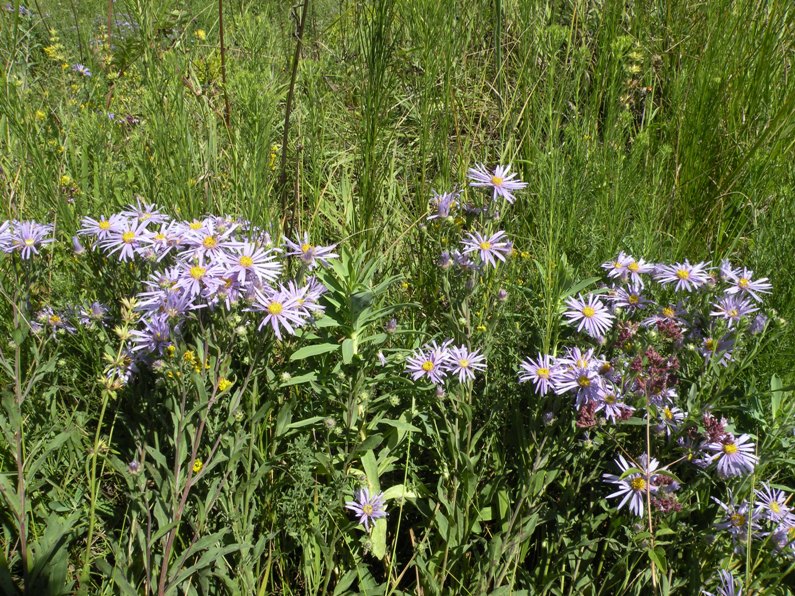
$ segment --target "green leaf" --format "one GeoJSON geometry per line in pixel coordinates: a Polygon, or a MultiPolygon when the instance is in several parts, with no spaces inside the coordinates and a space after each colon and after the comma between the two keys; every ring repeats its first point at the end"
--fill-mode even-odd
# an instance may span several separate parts
{"type": "Polygon", "coordinates": [[[399,484],[391,487],[387,489],[383,492],[383,497],[385,501],[396,499],[416,499],[416,493],[407,490],[403,484],[399,484]]]}
{"type": "Polygon", "coordinates": [[[306,346],[297,350],[290,357],[290,361],[296,361],[323,354],[335,351],[340,348],[339,344],[329,343],[325,343],[321,344],[317,344],[306,346]]]}
{"type": "Polygon", "coordinates": [[[350,364],[352,360],[354,353],[354,345],[352,339],[348,338],[343,341],[342,346],[342,355],[344,364],[350,364]]]}
{"type": "Polygon", "coordinates": [[[379,559],[383,559],[386,553],[386,531],[387,525],[385,517],[375,520],[372,532],[370,538],[372,547],[371,551],[374,556],[379,559]]]}
{"type": "Polygon", "coordinates": [[[361,460],[362,464],[371,492],[380,492],[380,484],[378,474],[378,467],[375,455],[372,450],[369,450],[362,455],[361,460]]]}
{"type": "Polygon", "coordinates": [[[279,387],[284,387],[302,384],[310,382],[316,380],[317,376],[317,372],[311,372],[300,376],[292,377],[288,380],[281,383],[279,387]]]}

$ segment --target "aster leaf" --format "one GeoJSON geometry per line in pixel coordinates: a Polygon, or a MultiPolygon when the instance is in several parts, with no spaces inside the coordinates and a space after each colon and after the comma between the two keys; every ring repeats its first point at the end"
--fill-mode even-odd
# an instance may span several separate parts
{"type": "Polygon", "coordinates": [[[368,450],[361,458],[362,465],[370,487],[372,492],[380,492],[380,484],[378,474],[378,464],[374,453],[372,450],[368,450]]]}
{"type": "Polygon", "coordinates": [[[325,343],[321,344],[316,344],[302,347],[291,354],[290,359],[292,361],[296,361],[323,354],[329,353],[339,349],[339,344],[331,343],[325,343]]]}
{"type": "Polygon", "coordinates": [[[626,470],[619,476],[619,480],[623,480],[625,478],[633,474],[641,474],[645,473],[639,468],[635,467],[631,467],[626,470]]]}
{"type": "Polygon", "coordinates": [[[386,534],[387,524],[385,518],[382,518],[374,520],[372,532],[370,537],[372,548],[371,552],[377,559],[383,559],[386,553],[386,534]]]}

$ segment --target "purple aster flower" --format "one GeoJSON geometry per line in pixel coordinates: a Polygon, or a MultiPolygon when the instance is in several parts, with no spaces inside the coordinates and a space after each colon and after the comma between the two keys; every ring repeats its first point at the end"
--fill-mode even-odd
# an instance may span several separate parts
{"type": "Polygon", "coordinates": [[[273,282],[277,279],[281,271],[282,266],[275,258],[275,249],[262,249],[251,242],[243,242],[228,251],[223,257],[227,275],[236,277],[239,283],[244,284],[248,281],[255,280],[261,284],[273,282]]]}
{"type": "Polygon", "coordinates": [[[711,278],[708,272],[709,263],[701,262],[692,266],[686,258],[685,261],[680,263],[675,263],[671,265],[658,265],[655,269],[654,275],[656,280],[664,285],[675,284],[674,291],[685,291],[690,292],[708,283],[711,278]]]}
{"type": "Polygon", "coordinates": [[[497,264],[495,258],[505,262],[505,257],[512,251],[512,247],[508,242],[504,231],[499,231],[489,237],[485,237],[478,232],[472,233],[468,233],[466,238],[462,241],[464,254],[468,254],[473,252],[477,252],[482,262],[496,267],[497,264]]]}
{"type": "Polygon", "coordinates": [[[726,433],[721,441],[710,443],[705,448],[713,452],[712,461],[717,461],[717,470],[719,475],[724,478],[741,475],[753,472],[758,459],[755,453],[755,444],[751,442],[749,435],[745,434],[735,438],[731,433],[726,433]]]}
{"type": "Polygon", "coordinates": [[[601,265],[607,272],[608,278],[618,279],[625,283],[629,283],[638,288],[644,288],[644,282],[641,274],[652,273],[656,267],[642,259],[637,260],[622,251],[615,260],[609,261],[601,265]]]}
{"type": "Polygon", "coordinates": [[[98,245],[104,250],[108,256],[118,252],[120,261],[133,260],[137,254],[139,254],[144,240],[148,237],[147,226],[147,222],[140,222],[134,219],[127,219],[118,231],[113,231],[103,240],[98,245]]]}
{"type": "Polygon", "coordinates": [[[742,589],[737,583],[729,570],[719,570],[719,578],[720,584],[717,588],[717,592],[715,594],[706,591],[702,591],[703,596],[742,596],[742,589]]]}
{"type": "Polygon", "coordinates": [[[787,504],[787,495],[783,490],[771,488],[769,484],[764,483],[761,490],[755,490],[756,500],[756,505],[755,512],[774,523],[780,523],[785,521],[792,517],[790,508],[787,504]]]}
{"type": "Polygon", "coordinates": [[[367,488],[363,488],[358,491],[354,501],[350,501],[346,502],[345,508],[355,512],[358,517],[359,523],[365,526],[365,529],[369,531],[370,527],[370,522],[387,516],[384,500],[383,493],[379,492],[371,495],[367,488]]]}
{"type": "Polygon", "coordinates": [[[284,242],[288,249],[286,255],[299,257],[308,268],[311,269],[316,268],[318,260],[324,266],[328,266],[328,259],[337,258],[337,254],[333,252],[337,245],[323,246],[314,245],[310,243],[308,233],[303,233],[303,242],[293,242],[285,237],[284,242]]]}
{"type": "Polygon", "coordinates": [[[467,176],[471,181],[469,186],[476,187],[487,187],[493,189],[493,200],[497,200],[498,196],[503,198],[512,204],[516,198],[512,193],[514,191],[524,189],[528,184],[519,180],[516,173],[510,173],[511,165],[504,166],[500,165],[496,166],[493,172],[488,171],[483,164],[476,164],[474,168],[469,168],[467,176]]]}
{"type": "Polygon", "coordinates": [[[224,283],[222,278],[223,270],[222,266],[196,263],[184,263],[180,266],[179,277],[174,287],[183,291],[191,297],[194,297],[208,290],[212,291],[224,283]]]}
{"type": "Polygon", "coordinates": [[[749,333],[754,334],[758,334],[762,332],[767,324],[769,319],[765,314],[759,312],[754,318],[748,328],[749,333]]]}
{"type": "Polygon", "coordinates": [[[428,221],[436,219],[443,219],[449,217],[451,209],[455,207],[457,199],[460,194],[460,191],[456,191],[439,195],[435,190],[434,195],[430,201],[432,212],[427,218],[428,221]]]}
{"type": "Polygon", "coordinates": [[[607,308],[596,295],[590,294],[584,300],[580,294],[577,298],[569,297],[565,302],[569,309],[564,314],[570,324],[578,323],[577,329],[578,333],[584,330],[589,336],[596,338],[602,337],[610,330],[614,318],[607,308]]]}
{"type": "Polygon", "coordinates": [[[772,285],[768,282],[768,278],[762,278],[757,280],[753,280],[753,271],[743,268],[744,269],[729,270],[726,281],[731,284],[726,290],[726,294],[731,294],[750,295],[756,302],[761,302],[762,298],[758,295],[770,293],[772,289],[772,285]]]}
{"type": "Polygon", "coordinates": [[[75,333],[75,327],[68,322],[66,313],[57,313],[52,307],[47,306],[36,314],[36,321],[41,325],[48,327],[52,333],[62,330],[71,333],[75,333]]]}
{"type": "Polygon", "coordinates": [[[460,268],[464,270],[474,270],[478,269],[478,265],[466,254],[462,253],[461,251],[455,250],[451,255],[454,263],[460,268]]]}
{"type": "Polygon", "coordinates": [[[108,309],[107,307],[96,301],[81,309],[78,320],[81,325],[88,326],[94,323],[102,324],[107,317],[108,309]]]}
{"type": "Polygon", "coordinates": [[[617,508],[619,511],[625,504],[629,503],[629,510],[638,517],[643,517],[645,499],[647,492],[655,492],[656,488],[651,481],[651,477],[660,464],[653,457],[647,466],[645,454],[638,458],[639,465],[628,463],[623,456],[619,455],[616,461],[621,471],[621,475],[603,474],[604,481],[619,486],[618,490],[611,494],[607,498],[623,497],[617,508]],[[625,476],[625,472],[636,467],[639,471],[625,476]]]}
{"type": "Polygon", "coordinates": [[[599,393],[595,401],[596,406],[594,412],[604,412],[605,419],[614,424],[631,416],[635,409],[624,402],[623,398],[612,384],[606,384],[604,390],[599,393]]]}
{"type": "Polygon", "coordinates": [[[12,223],[10,234],[10,249],[19,251],[21,258],[27,260],[33,255],[38,255],[40,247],[55,242],[53,238],[49,237],[53,230],[53,226],[48,224],[41,224],[34,221],[12,222],[12,223]]]}
{"type": "Polygon", "coordinates": [[[536,360],[527,358],[520,363],[519,382],[522,383],[530,381],[534,384],[534,388],[536,393],[541,396],[545,396],[553,387],[554,383],[554,376],[557,371],[555,366],[553,356],[538,354],[536,360]]]}
{"type": "Polygon", "coordinates": [[[436,263],[441,269],[445,270],[450,268],[452,264],[452,260],[449,251],[443,251],[437,259],[436,263]]]}
{"type": "Polygon", "coordinates": [[[724,503],[716,498],[711,497],[721,508],[725,513],[723,520],[715,524],[716,529],[728,531],[730,535],[735,542],[742,543],[746,541],[749,529],[749,523],[752,533],[756,533],[760,529],[757,520],[756,512],[752,511],[747,501],[743,501],[739,505],[735,504],[731,491],[729,491],[729,503],[724,503]]]}
{"type": "Polygon", "coordinates": [[[703,338],[699,350],[706,361],[710,361],[715,358],[718,365],[727,366],[732,359],[731,350],[734,345],[734,340],[728,335],[719,340],[712,337],[707,337],[703,338]]]}
{"type": "Polygon", "coordinates": [[[746,315],[758,311],[749,300],[737,296],[729,295],[721,298],[713,306],[714,310],[709,314],[724,319],[728,322],[728,327],[731,328],[741,320],[746,315]]]}
{"type": "Polygon", "coordinates": [[[85,253],[85,247],[81,244],[78,236],[72,236],[72,243],[73,251],[76,256],[79,256],[85,253]]]}
{"type": "Polygon", "coordinates": [[[158,208],[155,204],[148,204],[140,196],[136,198],[136,205],[129,205],[127,209],[121,212],[121,215],[127,218],[134,219],[141,223],[149,223],[158,224],[165,223],[169,220],[168,216],[160,212],[158,208]]]}
{"type": "Polygon", "coordinates": [[[80,75],[84,77],[91,77],[92,74],[89,68],[84,65],[80,63],[76,63],[71,67],[73,71],[80,75]]]}
{"type": "Polygon", "coordinates": [[[150,319],[143,319],[144,330],[135,330],[130,332],[133,344],[132,351],[136,352],[155,353],[162,354],[165,349],[171,344],[172,336],[172,330],[166,318],[157,316],[150,319]]]}
{"type": "Polygon", "coordinates": [[[147,231],[142,241],[150,246],[157,261],[159,262],[169,254],[173,249],[177,249],[181,246],[183,237],[181,229],[177,222],[169,222],[161,224],[159,231],[147,231]]]}
{"type": "Polygon", "coordinates": [[[11,223],[7,220],[0,222],[0,251],[8,253],[12,251],[11,244],[12,240],[11,227],[11,223]]]}
{"type": "Polygon", "coordinates": [[[449,371],[448,367],[449,355],[449,346],[453,340],[447,340],[438,346],[435,341],[414,352],[406,361],[406,371],[411,375],[413,380],[416,381],[424,377],[428,378],[431,382],[438,385],[442,383],[449,371]]]}
{"type": "Polygon", "coordinates": [[[480,354],[480,350],[470,351],[468,347],[464,346],[455,346],[448,349],[448,364],[450,371],[453,375],[458,375],[459,382],[463,383],[468,380],[474,380],[476,372],[483,372],[486,368],[486,357],[480,354]]]}
{"type": "Polygon", "coordinates": [[[651,301],[645,298],[641,293],[642,288],[639,286],[632,285],[625,287],[614,287],[606,297],[607,300],[611,301],[614,308],[624,308],[631,312],[639,310],[652,303],[651,301]]]}
{"type": "Polygon", "coordinates": [[[577,366],[559,366],[557,375],[553,380],[553,387],[556,393],[560,394],[570,391],[576,391],[575,403],[577,407],[581,406],[598,399],[604,392],[604,381],[597,371],[590,367],[584,368],[577,366]]]}
{"type": "Polygon", "coordinates": [[[291,335],[295,335],[295,329],[303,326],[306,322],[306,314],[299,302],[301,296],[294,293],[281,284],[278,289],[267,286],[255,290],[255,302],[252,310],[264,312],[265,316],[258,327],[258,331],[270,323],[276,337],[282,340],[281,328],[291,335]]]}
{"type": "Polygon", "coordinates": [[[679,304],[675,306],[668,305],[661,308],[658,314],[653,315],[641,321],[641,325],[645,327],[654,327],[659,323],[675,323],[680,326],[683,326],[687,323],[683,317],[686,313],[686,310],[679,304]]]}
{"type": "Polygon", "coordinates": [[[206,260],[213,262],[219,262],[227,250],[236,246],[237,242],[231,237],[237,226],[229,226],[222,233],[217,229],[215,221],[208,218],[200,230],[189,229],[182,238],[182,243],[186,248],[180,255],[180,257],[198,261],[203,264],[206,260]]]}
{"type": "Polygon", "coordinates": [[[127,220],[123,215],[115,214],[106,219],[102,215],[98,220],[87,216],[82,218],[81,222],[82,226],[78,231],[78,235],[91,235],[100,241],[108,239],[111,233],[117,232],[121,232],[123,227],[127,224],[127,220]]]}
{"type": "Polygon", "coordinates": [[[660,422],[657,426],[657,432],[663,432],[663,430],[668,438],[672,432],[678,432],[682,422],[686,416],[686,412],[684,412],[679,408],[666,405],[659,410],[659,418],[660,422]]]}

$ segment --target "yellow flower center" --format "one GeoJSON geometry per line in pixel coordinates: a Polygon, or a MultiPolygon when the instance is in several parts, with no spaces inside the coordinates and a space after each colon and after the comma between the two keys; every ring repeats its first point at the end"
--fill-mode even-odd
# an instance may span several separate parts
{"type": "Polygon", "coordinates": [[[662,310],[662,314],[667,317],[674,317],[675,313],[674,309],[670,307],[664,307],[662,310]]]}
{"type": "Polygon", "coordinates": [[[465,359],[460,359],[458,362],[458,363],[461,368],[465,368],[469,367],[469,360],[465,359]]]}
{"type": "Polygon", "coordinates": [[[127,244],[132,243],[135,239],[135,233],[132,231],[127,231],[122,234],[122,241],[127,244]]]}
{"type": "Polygon", "coordinates": [[[590,318],[594,316],[595,314],[595,310],[593,307],[589,306],[585,306],[582,310],[582,315],[586,317],[586,318],[590,318]]]}
{"type": "Polygon", "coordinates": [[[714,352],[716,348],[716,341],[712,338],[707,338],[704,343],[705,347],[705,349],[711,352],[714,352]]]}
{"type": "Polygon", "coordinates": [[[60,316],[56,314],[53,314],[49,316],[49,323],[54,326],[55,325],[59,324],[63,321],[62,320],[60,316]]]}
{"type": "Polygon", "coordinates": [[[622,263],[618,261],[614,261],[613,265],[614,269],[618,270],[623,268],[623,264],[622,263]]]}
{"type": "Polygon", "coordinates": [[[627,268],[632,272],[635,273],[639,271],[639,264],[634,261],[629,264],[627,268]]]}
{"type": "Polygon", "coordinates": [[[31,238],[27,238],[26,240],[25,238],[24,244],[27,246],[33,246],[35,243],[35,239],[31,238]]]}
{"type": "Polygon", "coordinates": [[[736,444],[732,443],[728,443],[723,445],[723,450],[725,454],[730,455],[735,454],[738,450],[738,448],[736,444]]]}
{"type": "Polygon", "coordinates": [[[208,249],[212,249],[217,247],[218,243],[217,239],[213,236],[208,236],[204,238],[203,243],[202,243],[204,248],[208,249]]]}
{"type": "Polygon", "coordinates": [[[498,186],[498,187],[502,185],[504,181],[503,178],[497,176],[493,176],[492,175],[491,182],[494,186],[498,186]]]}
{"type": "Polygon", "coordinates": [[[669,407],[665,407],[663,411],[663,414],[666,420],[673,420],[673,414],[669,407]]]}
{"type": "Polygon", "coordinates": [[[631,480],[630,483],[631,488],[636,491],[641,491],[645,490],[646,486],[646,480],[641,477],[636,477],[631,480]]]}
{"type": "Polygon", "coordinates": [[[576,368],[585,368],[589,365],[588,364],[583,358],[579,358],[575,363],[576,368]]]}
{"type": "Polygon", "coordinates": [[[364,514],[368,516],[372,515],[374,511],[373,506],[370,504],[365,504],[361,506],[363,514],[364,514]]]}
{"type": "Polygon", "coordinates": [[[480,242],[479,246],[481,250],[489,250],[491,247],[492,246],[490,242],[486,241],[481,241],[483,242],[480,242]]]}
{"type": "Polygon", "coordinates": [[[737,318],[739,315],[739,313],[738,309],[734,308],[733,308],[728,311],[728,315],[732,318],[737,318]]]}
{"type": "Polygon", "coordinates": [[[678,269],[676,272],[676,276],[681,280],[688,280],[690,277],[690,273],[686,270],[682,269],[678,269]]]}
{"type": "Polygon", "coordinates": [[[628,296],[628,301],[630,304],[635,305],[639,303],[639,296],[633,294],[628,296]]]}
{"type": "Polygon", "coordinates": [[[301,250],[303,253],[307,253],[308,252],[312,249],[312,245],[308,243],[305,243],[301,245],[301,250]]]}
{"type": "Polygon", "coordinates": [[[434,363],[429,360],[426,360],[421,366],[422,370],[426,372],[431,372],[434,368],[434,363]]]}
{"type": "Polygon", "coordinates": [[[744,289],[748,287],[750,282],[750,280],[746,278],[740,278],[739,282],[738,280],[738,285],[739,287],[744,289]]]}
{"type": "Polygon", "coordinates": [[[536,374],[539,377],[544,379],[548,379],[550,375],[550,371],[548,368],[542,367],[537,369],[536,374]]]}
{"type": "Polygon", "coordinates": [[[730,516],[730,520],[731,524],[735,527],[741,527],[745,525],[746,521],[746,518],[743,514],[735,513],[730,516]]]}
{"type": "Polygon", "coordinates": [[[770,510],[777,514],[781,513],[781,508],[778,502],[776,501],[771,501],[769,504],[770,510]]]}
{"type": "Polygon", "coordinates": [[[192,267],[189,272],[191,277],[196,280],[200,280],[204,276],[206,272],[206,268],[197,265],[192,267]]]}
{"type": "Polygon", "coordinates": [[[583,388],[585,388],[589,387],[591,383],[590,379],[586,376],[580,376],[578,379],[578,385],[583,388]]]}
{"type": "Polygon", "coordinates": [[[244,267],[251,267],[253,264],[253,260],[250,256],[244,255],[242,256],[241,256],[239,260],[239,264],[244,267]]]}
{"type": "Polygon", "coordinates": [[[108,221],[100,221],[98,224],[99,229],[105,231],[109,230],[111,226],[110,222],[108,221]]]}
{"type": "Polygon", "coordinates": [[[280,315],[283,311],[283,306],[281,302],[274,301],[269,304],[267,311],[272,315],[276,316],[280,315]]]}
{"type": "Polygon", "coordinates": [[[605,403],[612,405],[616,402],[616,396],[613,394],[606,394],[603,399],[604,399],[605,403]]]}
{"type": "Polygon", "coordinates": [[[189,228],[192,230],[200,230],[203,226],[203,222],[194,221],[189,224],[189,228]]]}
{"type": "Polygon", "coordinates": [[[166,240],[166,236],[165,235],[161,233],[157,233],[154,237],[154,239],[158,241],[162,241],[166,240]]]}

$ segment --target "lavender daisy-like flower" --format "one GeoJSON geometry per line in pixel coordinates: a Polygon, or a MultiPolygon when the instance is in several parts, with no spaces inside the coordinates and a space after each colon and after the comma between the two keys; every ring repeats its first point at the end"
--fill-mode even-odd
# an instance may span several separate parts
{"type": "Polygon", "coordinates": [[[81,223],[82,227],[78,231],[78,235],[94,235],[98,241],[106,240],[112,232],[120,232],[127,222],[125,217],[119,214],[115,214],[106,219],[103,215],[98,220],[87,216],[82,218],[81,223]]]}
{"type": "Polygon", "coordinates": [[[742,543],[746,541],[750,523],[751,532],[755,533],[760,529],[757,520],[756,512],[752,511],[747,501],[743,501],[739,505],[735,504],[731,491],[729,491],[729,503],[724,503],[715,497],[711,497],[721,508],[725,513],[725,517],[719,522],[715,524],[716,529],[728,531],[733,540],[736,542],[742,543]]]}
{"type": "Polygon", "coordinates": [[[786,504],[787,498],[785,492],[781,490],[772,488],[769,484],[764,483],[761,490],[755,490],[756,500],[755,512],[774,523],[780,523],[786,520],[792,521],[791,508],[786,504]]]}
{"type": "Polygon", "coordinates": [[[469,168],[467,176],[471,181],[469,186],[476,187],[487,187],[492,189],[493,193],[493,200],[497,200],[497,197],[502,197],[512,204],[516,198],[512,193],[514,191],[524,189],[528,184],[519,180],[516,173],[510,173],[511,167],[510,163],[508,166],[497,165],[493,171],[488,171],[483,164],[476,164],[474,168],[469,168]]]}
{"type": "Polygon", "coordinates": [[[612,423],[628,418],[633,413],[635,409],[624,402],[622,397],[618,392],[615,387],[607,383],[603,391],[599,393],[594,403],[596,404],[595,412],[604,412],[605,419],[612,423]]]}
{"type": "Polygon", "coordinates": [[[435,341],[421,349],[414,352],[411,356],[406,359],[406,372],[410,374],[415,382],[424,377],[429,379],[433,383],[437,385],[441,384],[449,371],[448,364],[450,356],[449,353],[449,346],[453,341],[447,340],[438,346],[435,341]]]}
{"type": "Polygon", "coordinates": [[[72,70],[78,74],[84,77],[91,77],[92,73],[88,67],[80,63],[77,63],[72,66],[72,70]]]}
{"type": "Polygon", "coordinates": [[[81,325],[87,326],[96,323],[101,324],[105,321],[108,312],[108,308],[102,304],[94,300],[94,302],[80,310],[78,320],[81,325]]]}
{"type": "Polygon", "coordinates": [[[294,256],[300,258],[309,269],[313,269],[317,266],[317,262],[324,266],[328,266],[328,259],[339,257],[334,251],[337,245],[321,246],[311,244],[308,234],[304,232],[302,241],[294,242],[285,237],[284,240],[285,244],[288,249],[286,253],[289,256],[294,256]]]}
{"type": "Polygon", "coordinates": [[[133,219],[127,219],[118,231],[113,231],[98,244],[109,256],[118,252],[120,261],[132,260],[139,252],[142,244],[148,235],[147,230],[147,226],[148,222],[139,222],[133,219]]]}
{"type": "Polygon", "coordinates": [[[434,196],[430,199],[430,204],[432,212],[427,218],[428,222],[435,219],[443,219],[449,217],[451,209],[455,207],[460,191],[454,191],[450,193],[439,194],[434,191],[434,196]]]}
{"type": "Polygon", "coordinates": [[[709,282],[711,278],[707,269],[709,264],[705,262],[701,262],[693,265],[685,258],[684,262],[676,263],[669,265],[658,265],[655,269],[654,276],[657,281],[664,285],[675,284],[674,291],[685,291],[689,292],[699,288],[709,282]]]}
{"type": "Polygon", "coordinates": [[[520,363],[519,382],[522,383],[529,381],[533,383],[535,391],[539,396],[544,396],[553,388],[554,380],[554,376],[556,371],[553,356],[539,354],[535,360],[527,358],[520,363]]]}
{"type": "Polygon", "coordinates": [[[664,405],[659,412],[659,423],[656,429],[660,432],[664,431],[667,437],[670,437],[672,432],[677,432],[686,415],[680,408],[664,405]]]}
{"type": "Polygon", "coordinates": [[[625,288],[621,287],[615,287],[607,297],[612,303],[615,308],[624,308],[631,312],[635,312],[652,303],[641,294],[642,289],[640,286],[630,285],[625,288]]]}
{"type": "Polygon", "coordinates": [[[236,277],[239,283],[244,284],[253,279],[260,283],[270,283],[277,279],[281,271],[282,266],[275,258],[275,249],[264,249],[250,242],[244,242],[233,248],[222,256],[225,264],[227,275],[236,277]]]}
{"type": "Polygon", "coordinates": [[[719,570],[719,578],[720,584],[717,588],[717,592],[714,594],[705,590],[702,591],[703,596],[742,596],[742,589],[737,583],[729,570],[719,570]]]}
{"type": "Polygon", "coordinates": [[[712,337],[707,337],[703,338],[699,350],[706,361],[716,360],[717,364],[723,366],[727,366],[732,359],[731,350],[734,345],[734,340],[728,335],[720,339],[712,337]]]}
{"type": "Polygon", "coordinates": [[[189,259],[195,259],[202,263],[208,258],[214,262],[219,261],[227,249],[233,248],[237,243],[230,238],[237,226],[231,225],[222,232],[218,230],[214,220],[208,220],[200,230],[188,230],[182,239],[182,244],[186,246],[186,250],[179,256],[189,259]]]}
{"type": "Polygon", "coordinates": [[[770,293],[772,289],[772,285],[768,282],[768,278],[762,278],[757,280],[753,280],[753,271],[744,268],[742,269],[728,271],[726,281],[731,284],[726,290],[726,294],[731,294],[750,295],[756,302],[761,302],[763,298],[758,295],[770,293]]]}
{"type": "Polygon", "coordinates": [[[479,267],[468,255],[461,252],[462,251],[454,250],[451,255],[455,265],[464,270],[470,271],[478,269],[479,267]]]}
{"type": "Polygon", "coordinates": [[[345,508],[355,512],[358,517],[359,523],[365,526],[365,529],[369,531],[370,527],[370,522],[387,516],[384,500],[382,491],[371,495],[367,488],[363,488],[358,491],[354,501],[350,501],[346,502],[345,508]]]}
{"type": "Polygon", "coordinates": [[[21,258],[26,260],[31,258],[31,256],[39,254],[39,248],[55,241],[49,235],[54,229],[52,225],[46,224],[41,224],[34,221],[25,221],[21,222],[13,222],[10,234],[10,249],[19,251],[21,258]]]}
{"type": "Polygon", "coordinates": [[[596,338],[604,336],[606,332],[610,330],[614,318],[607,308],[596,295],[591,294],[584,298],[579,294],[577,298],[569,297],[565,302],[569,309],[565,312],[563,316],[568,319],[569,324],[577,324],[577,332],[585,331],[590,336],[596,338]]]}
{"type": "Polygon", "coordinates": [[[195,297],[208,289],[213,290],[223,283],[222,277],[223,271],[222,267],[215,265],[195,263],[182,263],[179,272],[179,277],[174,287],[185,292],[189,297],[195,297]]]}
{"type": "Polygon", "coordinates": [[[170,219],[167,215],[160,212],[158,207],[154,204],[148,204],[140,196],[136,198],[136,204],[128,206],[125,210],[121,212],[122,216],[136,220],[141,223],[149,223],[158,224],[165,223],[170,219]]]}
{"type": "Polygon", "coordinates": [[[716,310],[711,311],[710,315],[726,320],[730,329],[741,320],[746,315],[758,311],[749,300],[733,295],[729,295],[721,298],[712,307],[716,310]]]}
{"type": "Polygon", "coordinates": [[[497,265],[495,258],[505,262],[506,255],[510,254],[512,247],[508,240],[504,231],[499,231],[489,237],[483,236],[479,232],[469,233],[462,241],[464,254],[469,254],[477,251],[481,261],[494,267],[497,265]]]}
{"type": "Polygon", "coordinates": [[[144,329],[131,331],[133,344],[132,351],[134,352],[157,353],[161,354],[171,342],[172,330],[166,317],[155,317],[148,320],[144,320],[144,329]]]}
{"type": "Polygon", "coordinates": [[[460,384],[468,380],[474,380],[476,372],[483,372],[486,368],[486,357],[480,354],[480,350],[470,351],[468,347],[464,346],[455,346],[448,349],[448,365],[452,374],[458,376],[460,384]]]}
{"type": "Polygon", "coordinates": [[[281,339],[281,327],[291,335],[295,335],[295,329],[303,326],[306,322],[306,316],[299,302],[300,297],[281,284],[277,290],[266,286],[262,289],[255,289],[255,302],[252,309],[266,313],[257,330],[259,330],[270,323],[274,333],[278,339],[281,339]]]}
{"type": "Polygon", "coordinates": [[[647,466],[645,453],[639,459],[640,465],[628,463],[623,456],[619,455],[616,461],[621,471],[621,475],[603,474],[604,481],[619,486],[618,490],[606,498],[623,498],[616,509],[620,510],[628,502],[630,511],[638,517],[643,517],[644,503],[647,491],[655,492],[656,488],[651,482],[651,477],[660,464],[653,457],[647,466]],[[623,476],[627,471],[636,467],[640,471],[623,476]]]}
{"type": "Polygon", "coordinates": [[[749,435],[745,434],[735,438],[731,433],[727,433],[720,442],[709,443],[706,448],[713,453],[712,462],[717,461],[717,470],[719,475],[724,478],[752,473],[758,460],[755,454],[755,444],[751,442],[749,435]]]}

